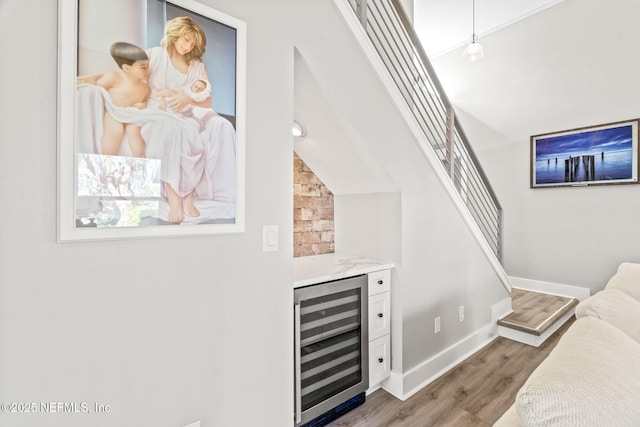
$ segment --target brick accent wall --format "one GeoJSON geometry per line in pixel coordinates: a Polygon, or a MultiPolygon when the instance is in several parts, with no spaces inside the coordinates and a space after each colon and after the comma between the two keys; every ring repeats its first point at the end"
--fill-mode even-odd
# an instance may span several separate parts
{"type": "Polygon", "coordinates": [[[334,232],[334,198],[332,193],[294,151],[294,166],[294,257],[331,253],[335,251],[334,232]]]}

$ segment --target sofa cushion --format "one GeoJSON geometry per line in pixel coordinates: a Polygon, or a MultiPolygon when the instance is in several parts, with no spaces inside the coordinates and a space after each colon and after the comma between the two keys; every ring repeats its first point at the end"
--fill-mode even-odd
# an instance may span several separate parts
{"type": "Polygon", "coordinates": [[[519,418],[515,404],[514,403],[493,425],[493,427],[517,427],[521,426],[520,418],[519,418]]]}
{"type": "Polygon", "coordinates": [[[606,289],[617,289],[628,294],[640,302],[640,264],[627,262],[620,264],[615,275],[611,277],[606,286],[606,289]]]}
{"type": "Polygon", "coordinates": [[[595,317],[605,321],[619,329],[628,335],[636,341],[640,343],[640,302],[629,295],[615,288],[611,289],[606,289],[599,292],[583,301],[576,307],[575,314],[577,318],[588,316],[595,317]]]}
{"type": "Polygon", "coordinates": [[[516,396],[516,407],[523,426],[548,426],[613,427],[640,426],[640,371],[637,364],[640,359],[640,344],[613,326],[595,317],[587,316],[576,320],[549,355],[530,376],[516,396]]]}

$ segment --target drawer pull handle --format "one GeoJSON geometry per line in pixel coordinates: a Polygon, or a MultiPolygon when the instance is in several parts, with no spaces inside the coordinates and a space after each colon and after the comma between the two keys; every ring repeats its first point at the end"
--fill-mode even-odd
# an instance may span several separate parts
{"type": "Polygon", "coordinates": [[[378,284],[381,285],[385,284],[384,283],[384,281],[382,280],[378,280],[378,284]]]}
{"type": "Polygon", "coordinates": [[[379,318],[383,318],[383,313],[379,313],[378,316],[379,318]]]}
{"type": "Polygon", "coordinates": [[[383,363],[384,359],[382,358],[378,358],[378,362],[381,363],[383,363]]]}

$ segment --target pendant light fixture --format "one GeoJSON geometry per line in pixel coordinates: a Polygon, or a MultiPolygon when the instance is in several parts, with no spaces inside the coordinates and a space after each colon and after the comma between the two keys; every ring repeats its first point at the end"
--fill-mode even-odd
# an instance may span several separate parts
{"type": "Polygon", "coordinates": [[[482,46],[477,42],[475,30],[475,0],[472,0],[472,40],[470,44],[466,47],[463,53],[463,57],[468,59],[470,62],[474,62],[478,61],[482,59],[484,55],[484,50],[482,46]]]}

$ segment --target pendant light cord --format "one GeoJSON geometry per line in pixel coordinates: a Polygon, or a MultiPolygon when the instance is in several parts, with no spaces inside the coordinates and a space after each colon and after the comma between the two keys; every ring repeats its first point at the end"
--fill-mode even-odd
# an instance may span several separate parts
{"type": "Polygon", "coordinates": [[[472,0],[472,42],[475,42],[476,40],[475,25],[475,0],[472,0]]]}
{"type": "Polygon", "coordinates": [[[475,17],[475,0],[472,0],[472,40],[463,53],[463,57],[468,58],[472,63],[478,61],[482,59],[484,55],[484,50],[482,46],[477,42],[476,30],[475,25],[476,18],[475,17]]]}

